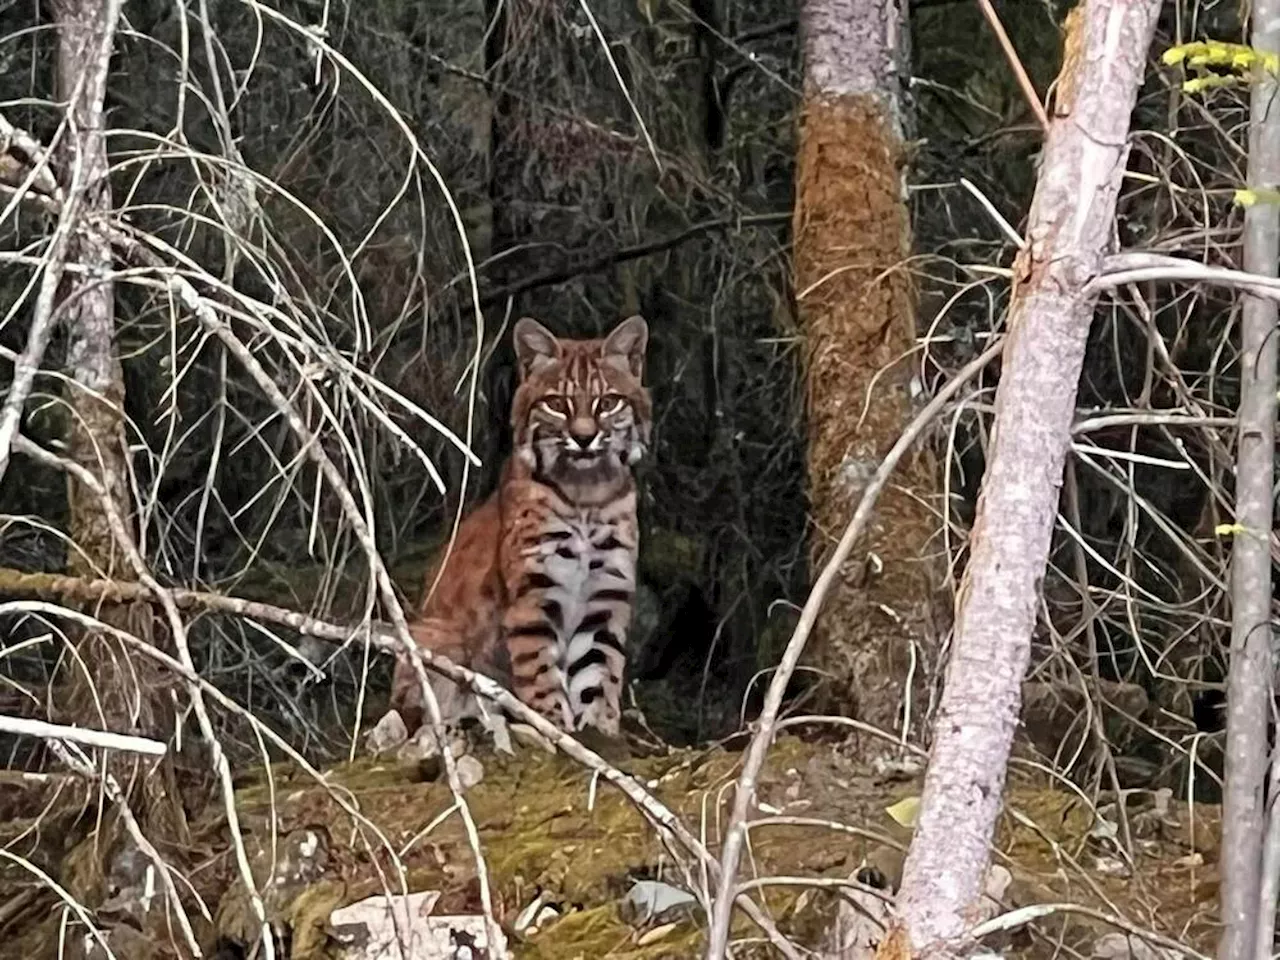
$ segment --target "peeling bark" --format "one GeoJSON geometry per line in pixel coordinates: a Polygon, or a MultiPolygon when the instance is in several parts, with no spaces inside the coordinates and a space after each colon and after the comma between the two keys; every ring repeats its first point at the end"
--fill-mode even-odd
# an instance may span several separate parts
{"type": "MultiPolygon", "coordinates": [[[[910,234],[903,184],[905,17],[899,0],[808,0],[803,10],[806,85],[800,127],[795,218],[795,269],[801,321],[808,339],[809,483],[815,525],[814,560],[820,566],[846,524],[862,489],[913,414],[910,388],[916,335],[913,297],[906,272],[898,269],[910,252],[910,234]]],[[[883,729],[899,728],[905,681],[914,657],[932,665],[937,651],[934,599],[942,571],[931,542],[940,524],[933,508],[941,489],[935,460],[923,451],[901,466],[896,484],[884,492],[863,551],[849,564],[829,599],[814,639],[812,660],[833,683],[827,701],[883,729]]]]}
{"type": "Polygon", "coordinates": [[[1014,288],[988,464],[970,542],[970,558],[957,602],[955,634],[918,821],[904,870],[895,931],[880,949],[902,944],[903,935],[925,956],[953,956],[981,892],[1020,704],[1020,686],[1028,663],[1040,582],[1045,568],[1095,297],[1085,287],[1100,271],[1109,242],[1126,158],[1129,121],[1142,79],[1161,0],[1083,0],[1068,18],[1063,66],[1029,221],[1028,245],[1015,264],[1014,288]]]}
{"type": "MultiPolygon", "coordinates": [[[[1231,560],[1232,635],[1228,676],[1220,904],[1223,929],[1218,954],[1223,960],[1271,956],[1275,905],[1261,902],[1264,825],[1264,783],[1269,765],[1267,735],[1273,696],[1272,629],[1272,564],[1269,534],[1273,527],[1273,487],[1277,388],[1276,301],[1244,295],[1241,319],[1239,428],[1236,457],[1235,522],[1243,530],[1234,537],[1231,560]],[[1260,907],[1271,911],[1270,924],[1259,927],[1260,907]],[[1267,940],[1258,943],[1260,930],[1267,940]]],[[[1262,192],[1280,188],[1280,118],[1274,106],[1278,88],[1274,75],[1259,68],[1252,90],[1247,186],[1262,192]]],[[[1244,229],[1244,270],[1275,277],[1280,253],[1280,207],[1263,201],[1246,209],[1244,229]]],[[[1251,44],[1260,51],[1280,52],[1280,0],[1253,0],[1251,44]]]]}

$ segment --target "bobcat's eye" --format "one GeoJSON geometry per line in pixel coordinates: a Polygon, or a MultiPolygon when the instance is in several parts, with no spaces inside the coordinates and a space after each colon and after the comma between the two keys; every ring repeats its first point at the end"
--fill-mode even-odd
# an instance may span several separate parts
{"type": "Polygon", "coordinates": [[[621,410],[625,402],[624,398],[616,394],[606,394],[596,400],[595,405],[597,414],[603,416],[610,416],[616,414],[621,410]]]}
{"type": "Polygon", "coordinates": [[[539,406],[548,413],[558,418],[566,418],[572,414],[571,405],[567,397],[559,395],[549,395],[541,400],[539,406]]]}

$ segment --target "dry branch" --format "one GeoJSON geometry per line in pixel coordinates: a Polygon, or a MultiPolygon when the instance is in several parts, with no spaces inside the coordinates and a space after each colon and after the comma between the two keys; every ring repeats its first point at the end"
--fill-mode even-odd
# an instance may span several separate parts
{"type": "Polygon", "coordinates": [[[165,743],[148,738],[50,723],[33,719],[0,715],[0,732],[27,736],[56,741],[70,741],[106,750],[115,750],[153,756],[163,756],[168,749],[165,743]]]}
{"type": "Polygon", "coordinates": [[[668,251],[716,230],[782,224],[791,218],[790,212],[752,214],[699,222],[665,237],[661,237],[632,246],[599,254],[584,251],[569,255],[570,265],[534,275],[487,293],[480,299],[484,307],[501,306],[511,299],[539,288],[562,283],[580,276],[597,272],[628,261],[668,251]]]}
{"type": "Polygon", "coordinates": [[[795,629],[767,691],[762,711],[744,760],[743,769],[735,786],[734,803],[726,831],[720,859],[721,883],[712,912],[712,927],[708,939],[707,960],[721,960],[726,952],[735,876],[749,829],[748,817],[754,803],[757,780],[777,729],[777,720],[784,695],[827,596],[835,582],[843,565],[868,524],[879,496],[899,462],[926,428],[959,390],[985,368],[1001,351],[1004,341],[996,340],[943,387],[908,426],[867,484],[860,501],[835,550],[821,572],[803,608],[795,629]]]}

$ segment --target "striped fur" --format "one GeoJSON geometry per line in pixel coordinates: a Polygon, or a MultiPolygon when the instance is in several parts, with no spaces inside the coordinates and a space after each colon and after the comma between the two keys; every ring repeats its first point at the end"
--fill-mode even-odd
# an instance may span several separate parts
{"type": "MultiPolygon", "coordinates": [[[[434,591],[438,566],[427,576],[428,596],[412,629],[419,644],[509,682],[517,697],[566,731],[591,727],[611,736],[618,735],[627,638],[635,593],[638,544],[635,484],[630,470],[649,446],[652,410],[642,379],[648,329],[639,316],[623,321],[605,339],[561,341],[533,319],[521,319],[513,330],[520,380],[512,405],[514,445],[497,492],[464,519],[434,591]]],[[[391,700],[412,730],[422,723],[420,691],[408,662],[397,662],[391,700]]]]}

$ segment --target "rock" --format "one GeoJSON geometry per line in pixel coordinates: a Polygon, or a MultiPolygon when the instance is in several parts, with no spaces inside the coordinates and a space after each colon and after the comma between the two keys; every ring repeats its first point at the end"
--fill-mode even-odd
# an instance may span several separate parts
{"type": "Polygon", "coordinates": [[[365,735],[365,749],[374,756],[378,756],[406,742],[408,738],[408,731],[403,719],[397,710],[391,709],[365,735]]]}
{"type": "Polygon", "coordinates": [[[404,956],[417,960],[491,960],[508,955],[505,937],[495,923],[492,932],[482,915],[435,916],[431,913],[440,895],[436,890],[404,895],[379,894],[333,911],[329,918],[330,939],[342,946],[336,955],[345,960],[387,960],[401,955],[397,948],[396,920],[407,941],[404,956]],[[495,942],[490,942],[491,931],[495,942]]]}
{"type": "MultiPolygon", "coordinates": [[[[838,906],[835,921],[827,930],[819,955],[824,960],[844,960],[848,958],[871,960],[887,931],[891,912],[891,902],[888,897],[863,888],[854,888],[844,892],[838,906]]],[[[893,951],[885,951],[892,957],[893,951]]]]}
{"type": "MultiPolygon", "coordinates": [[[[433,730],[428,726],[424,725],[409,739],[400,746],[396,755],[398,760],[407,765],[419,763],[439,757],[439,745],[433,730]]],[[[449,750],[456,757],[464,755],[468,752],[468,744],[466,738],[456,733],[449,737],[449,750]]]]}
{"type": "Polygon", "coordinates": [[[696,898],[686,891],[662,881],[636,881],[619,905],[619,911],[624,920],[638,926],[653,923],[671,922],[696,907],[696,898]]]}
{"type": "Polygon", "coordinates": [[[473,756],[468,755],[457,758],[456,767],[459,781],[463,791],[468,790],[483,781],[485,773],[482,763],[473,756]]]}
{"type": "Polygon", "coordinates": [[[1173,960],[1180,955],[1177,952],[1153,946],[1140,938],[1120,932],[1112,932],[1102,936],[1094,942],[1090,956],[1096,960],[1173,960]]]}
{"type": "Polygon", "coordinates": [[[1002,903],[1012,883],[1012,875],[1008,869],[999,864],[992,864],[986,874],[983,893],[976,907],[974,920],[975,924],[982,923],[999,916],[1004,910],[1002,903]]]}

